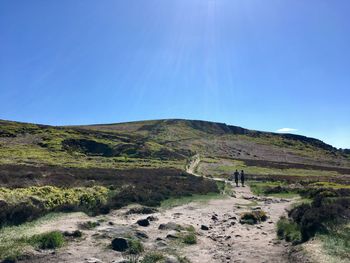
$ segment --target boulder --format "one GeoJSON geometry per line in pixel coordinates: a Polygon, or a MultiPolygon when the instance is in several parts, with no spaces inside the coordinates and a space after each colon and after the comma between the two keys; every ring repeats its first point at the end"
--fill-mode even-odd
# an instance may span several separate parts
{"type": "Polygon", "coordinates": [[[148,219],[141,219],[137,221],[137,224],[140,226],[146,227],[150,225],[150,223],[148,219]]]}
{"type": "Polygon", "coordinates": [[[177,232],[174,230],[170,231],[169,231],[166,236],[166,238],[171,239],[177,239],[178,237],[178,232],[177,232]]]}
{"type": "Polygon", "coordinates": [[[181,225],[179,225],[173,222],[169,222],[165,224],[160,224],[158,229],[161,230],[173,230],[180,231],[182,229],[181,225]]]}
{"type": "Polygon", "coordinates": [[[127,250],[129,247],[128,241],[125,238],[119,237],[112,240],[112,249],[119,252],[123,252],[127,250]]]}

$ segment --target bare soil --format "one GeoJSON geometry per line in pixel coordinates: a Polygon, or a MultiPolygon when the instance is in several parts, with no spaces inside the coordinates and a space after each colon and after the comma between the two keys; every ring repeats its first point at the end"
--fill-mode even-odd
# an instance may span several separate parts
{"type": "Polygon", "coordinates": [[[116,210],[108,215],[91,218],[79,214],[73,215],[42,225],[36,229],[36,232],[44,232],[53,230],[70,231],[78,229],[81,223],[91,220],[102,220],[101,225],[91,230],[83,230],[84,235],[82,239],[69,242],[65,247],[56,251],[33,251],[31,256],[22,262],[117,262],[123,260],[123,255],[119,252],[114,251],[108,247],[112,238],[128,232],[135,233],[140,230],[149,237],[143,241],[146,251],[157,250],[167,252],[171,251],[186,257],[193,263],[218,262],[287,262],[287,256],[288,245],[276,239],[275,225],[279,217],[285,213],[285,209],[292,203],[288,200],[273,198],[257,197],[253,195],[248,187],[237,187],[236,192],[236,197],[229,197],[218,200],[212,200],[207,203],[195,202],[185,205],[176,207],[153,214],[159,221],[153,221],[149,227],[141,227],[136,224],[136,220],[148,217],[144,215],[125,215],[126,209],[116,210]],[[173,222],[182,226],[189,225],[194,226],[198,237],[198,242],[194,245],[181,245],[167,238],[169,231],[159,230],[159,224],[173,222]],[[266,212],[269,217],[267,221],[256,225],[243,225],[239,223],[240,213],[259,207],[266,212]],[[201,230],[201,224],[208,226],[209,231],[201,230]]]}

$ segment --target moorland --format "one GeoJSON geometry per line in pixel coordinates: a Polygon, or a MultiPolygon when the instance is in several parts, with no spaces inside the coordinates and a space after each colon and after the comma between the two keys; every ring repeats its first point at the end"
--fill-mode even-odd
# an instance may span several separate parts
{"type": "MultiPolygon", "coordinates": [[[[244,230],[267,229],[255,235],[267,236],[273,249],[263,259],[279,257],[277,262],[291,261],[312,262],[345,262],[350,256],[350,152],[346,149],[338,149],[317,139],[291,134],[280,134],[250,130],[225,124],[202,121],[172,119],[113,124],[78,126],[53,126],[5,121],[0,122],[0,259],[6,261],[41,262],[58,262],[79,260],[88,262],[111,261],[121,259],[131,262],[168,262],[171,257],[179,262],[204,262],[200,255],[206,255],[206,262],[227,262],[248,259],[223,248],[244,238],[256,252],[264,250],[258,243],[263,243],[264,237],[254,243],[254,237],[244,230]],[[151,225],[145,233],[137,233],[139,225],[134,222],[144,219],[146,212],[150,213],[162,223],[166,224],[165,220],[173,220],[178,225],[170,227],[174,237],[157,240],[159,233],[151,217],[146,220],[151,225]],[[250,188],[234,188],[228,179],[236,169],[245,170],[250,188]],[[116,238],[124,238],[128,249],[122,252],[114,249],[112,241],[116,238]],[[233,232],[228,236],[221,233],[230,226],[225,226],[231,219],[233,232]],[[75,251],[81,249],[84,253],[63,254],[70,248],[75,251]],[[215,246],[218,253],[208,254],[209,248],[215,246]],[[210,220],[197,221],[206,214],[210,220]],[[262,220],[262,214],[266,214],[267,220],[262,220]],[[208,226],[208,230],[203,230],[202,225],[208,226]]],[[[247,249],[247,255],[253,252],[247,249]]]]}

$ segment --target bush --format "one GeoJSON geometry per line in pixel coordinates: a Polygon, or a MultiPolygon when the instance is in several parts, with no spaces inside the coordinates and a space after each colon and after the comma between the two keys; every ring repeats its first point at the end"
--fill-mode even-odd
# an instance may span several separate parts
{"type": "Polygon", "coordinates": [[[144,248],[140,240],[136,239],[128,239],[128,247],[129,245],[128,252],[130,254],[139,254],[143,252],[144,250],[144,248]]]}
{"type": "Polygon", "coordinates": [[[342,224],[346,222],[350,219],[350,200],[347,198],[341,198],[331,199],[323,197],[323,193],[315,196],[314,202],[310,205],[306,204],[301,205],[293,209],[289,212],[289,216],[300,226],[303,241],[307,241],[317,233],[327,233],[329,228],[333,224],[342,224]]]}
{"type": "Polygon", "coordinates": [[[258,222],[265,221],[267,220],[267,216],[265,212],[261,210],[253,210],[255,211],[247,212],[243,213],[241,216],[240,223],[243,224],[249,224],[254,225],[252,224],[257,224],[258,222]]]}
{"type": "Polygon", "coordinates": [[[289,220],[285,218],[282,218],[278,221],[277,226],[277,234],[280,239],[284,239],[288,242],[292,242],[293,244],[297,244],[301,242],[302,240],[300,229],[298,225],[296,223],[289,220]]]}
{"type": "Polygon", "coordinates": [[[62,233],[58,231],[53,231],[51,232],[50,232],[34,236],[33,237],[32,239],[33,245],[37,246],[42,249],[53,249],[58,248],[63,246],[64,242],[64,237],[62,233]]]}
{"type": "Polygon", "coordinates": [[[190,245],[198,243],[197,242],[197,238],[195,233],[191,232],[186,234],[183,237],[183,243],[188,244],[190,245]]]}

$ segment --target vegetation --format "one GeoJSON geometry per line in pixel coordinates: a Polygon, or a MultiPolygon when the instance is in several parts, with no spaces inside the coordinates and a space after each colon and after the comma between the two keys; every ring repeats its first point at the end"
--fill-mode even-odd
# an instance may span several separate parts
{"type": "Polygon", "coordinates": [[[301,235],[300,228],[297,223],[294,222],[284,217],[278,221],[277,226],[277,234],[280,239],[284,239],[288,242],[293,242],[291,243],[296,244],[301,243],[302,239],[301,235]]]}
{"type": "Polygon", "coordinates": [[[328,234],[318,235],[317,238],[319,238],[323,244],[323,248],[326,252],[328,254],[332,256],[337,257],[343,260],[346,260],[350,258],[350,230],[349,226],[344,226],[340,227],[336,230],[328,234]]]}
{"type": "Polygon", "coordinates": [[[288,212],[289,219],[281,219],[278,228],[278,235],[284,238],[288,241],[294,242],[299,241],[305,242],[317,234],[326,235],[333,237],[339,236],[338,232],[339,228],[349,223],[350,219],[350,189],[324,189],[312,189],[303,192],[303,195],[313,199],[312,203],[303,203],[288,212]]]}
{"type": "Polygon", "coordinates": [[[194,232],[190,232],[186,234],[182,237],[182,242],[189,245],[192,245],[197,243],[197,238],[195,233],[194,232]]]}
{"type": "MultiPolygon", "coordinates": [[[[80,213],[65,214],[61,213],[51,213],[37,220],[20,225],[16,226],[7,227],[0,229],[0,259],[6,259],[4,258],[13,259],[21,258],[22,255],[28,247],[39,247],[43,239],[41,239],[42,235],[37,235],[37,227],[41,225],[60,218],[70,216],[81,216],[80,213]]],[[[55,239],[54,244],[58,239],[58,245],[61,239],[59,236],[56,241],[55,233],[53,239],[55,239]]],[[[51,237],[47,239],[51,239],[52,235],[51,237]]]]}
{"type": "Polygon", "coordinates": [[[259,223],[267,220],[267,216],[265,212],[259,209],[258,210],[254,210],[249,212],[245,212],[241,214],[240,223],[243,224],[249,224],[251,225],[259,223]]]}
{"type": "Polygon", "coordinates": [[[215,196],[219,191],[215,182],[194,176],[175,170],[166,170],[151,174],[128,173],[124,176],[107,175],[104,178],[101,174],[95,178],[101,177],[99,183],[112,184],[107,187],[101,186],[69,188],[65,188],[52,186],[45,186],[41,187],[31,186],[27,188],[17,188],[13,189],[5,188],[0,188],[0,225],[20,224],[37,218],[52,211],[83,211],[90,214],[108,213],[111,208],[119,208],[132,203],[137,203],[148,206],[160,206],[162,201],[171,198],[175,199],[184,196],[191,198],[195,195],[205,196],[210,193],[215,196]]]}
{"type": "Polygon", "coordinates": [[[140,240],[134,238],[130,238],[129,237],[128,242],[129,247],[127,252],[130,254],[141,254],[144,250],[144,248],[141,242],[140,241],[140,240]]]}
{"type": "Polygon", "coordinates": [[[84,211],[88,213],[95,213],[102,207],[106,205],[110,192],[107,188],[99,186],[88,188],[71,188],[69,189],[50,186],[40,187],[18,188],[15,189],[0,188],[0,226],[11,224],[17,225],[26,221],[30,221],[52,211],[84,211]]]}
{"type": "Polygon", "coordinates": [[[64,242],[64,237],[62,233],[57,231],[54,231],[50,232],[33,236],[30,242],[35,246],[36,246],[41,249],[55,249],[63,246],[64,242]]]}
{"type": "Polygon", "coordinates": [[[164,255],[158,252],[150,252],[148,253],[147,253],[141,261],[141,263],[155,263],[160,261],[164,259],[164,255]]]}

